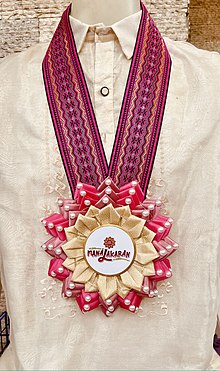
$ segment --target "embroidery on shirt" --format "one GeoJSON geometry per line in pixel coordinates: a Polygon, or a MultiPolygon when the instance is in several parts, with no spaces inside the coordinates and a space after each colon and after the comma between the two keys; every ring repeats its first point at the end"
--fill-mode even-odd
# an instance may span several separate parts
{"type": "Polygon", "coordinates": [[[158,294],[157,298],[149,303],[144,302],[139,308],[138,315],[139,318],[145,318],[151,316],[164,316],[168,314],[168,309],[169,311],[167,296],[172,293],[173,285],[169,282],[164,282],[157,286],[158,290],[158,294]]]}
{"type": "Polygon", "coordinates": [[[60,318],[64,316],[68,318],[75,318],[77,311],[77,307],[75,303],[66,302],[62,300],[59,300],[61,296],[60,293],[62,284],[59,282],[54,280],[49,277],[40,280],[40,284],[42,285],[42,289],[38,294],[42,302],[41,310],[42,310],[46,319],[51,320],[60,318]]]}

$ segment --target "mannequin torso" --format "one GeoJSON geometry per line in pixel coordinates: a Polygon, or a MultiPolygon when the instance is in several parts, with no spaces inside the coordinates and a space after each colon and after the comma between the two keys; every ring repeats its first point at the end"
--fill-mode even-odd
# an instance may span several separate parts
{"type": "Polygon", "coordinates": [[[71,15],[72,16],[88,24],[94,24],[102,22],[106,25],[110,25],[130,15],[139,11],[140,9],[140,1],[138,0],[123,0],[117,1],[119,0],[72,0],[71,15]]]}

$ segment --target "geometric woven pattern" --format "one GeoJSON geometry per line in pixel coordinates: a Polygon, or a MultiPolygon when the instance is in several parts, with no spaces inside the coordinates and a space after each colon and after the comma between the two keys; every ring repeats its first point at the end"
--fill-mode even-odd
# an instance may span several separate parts
{"type": "Polygon", "coordinates": [[[146,193],[152,169],[162,121],[168,87],[171,64],[171,60],[164,41],[142,1],[142,14],[135,45],[131,66],[126,85],[111,158],[109,166],[108,166],[89,93],[77,51],[74,38],[69,21],[70,6],[65,10],[45,56],[43,64],[44,81],[51,114],[64,165],[72,193],[74,193],[77,182],[84,182],[97,187],[108,175],[119,187],[134,180],[138,181],[144,193],[146,193]]]}

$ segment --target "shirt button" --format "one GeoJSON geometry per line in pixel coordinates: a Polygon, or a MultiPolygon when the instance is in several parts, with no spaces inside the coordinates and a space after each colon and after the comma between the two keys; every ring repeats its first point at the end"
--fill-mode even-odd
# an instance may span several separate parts
{"type": "Polygon", "coordinates": [[[100,91],[103,96],[107,96],[109,93],[109,88],[105,86],[101,88],[100,91]]]}

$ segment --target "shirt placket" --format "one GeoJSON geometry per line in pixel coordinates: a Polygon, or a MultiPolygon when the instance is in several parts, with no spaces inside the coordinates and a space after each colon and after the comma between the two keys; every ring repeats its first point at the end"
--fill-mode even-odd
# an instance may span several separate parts
{"type": "Polygon", "coordinates": [[[95,47],[94,70],[94,105],[96,118],[105,152],[108,163],[109,162],[112,150],[115,132],[114,117],[113,94],[113,80],[114,58],[114,40],[108,41],[104,41],[101,39],[101,35],[95,34],[95,47]]]}

